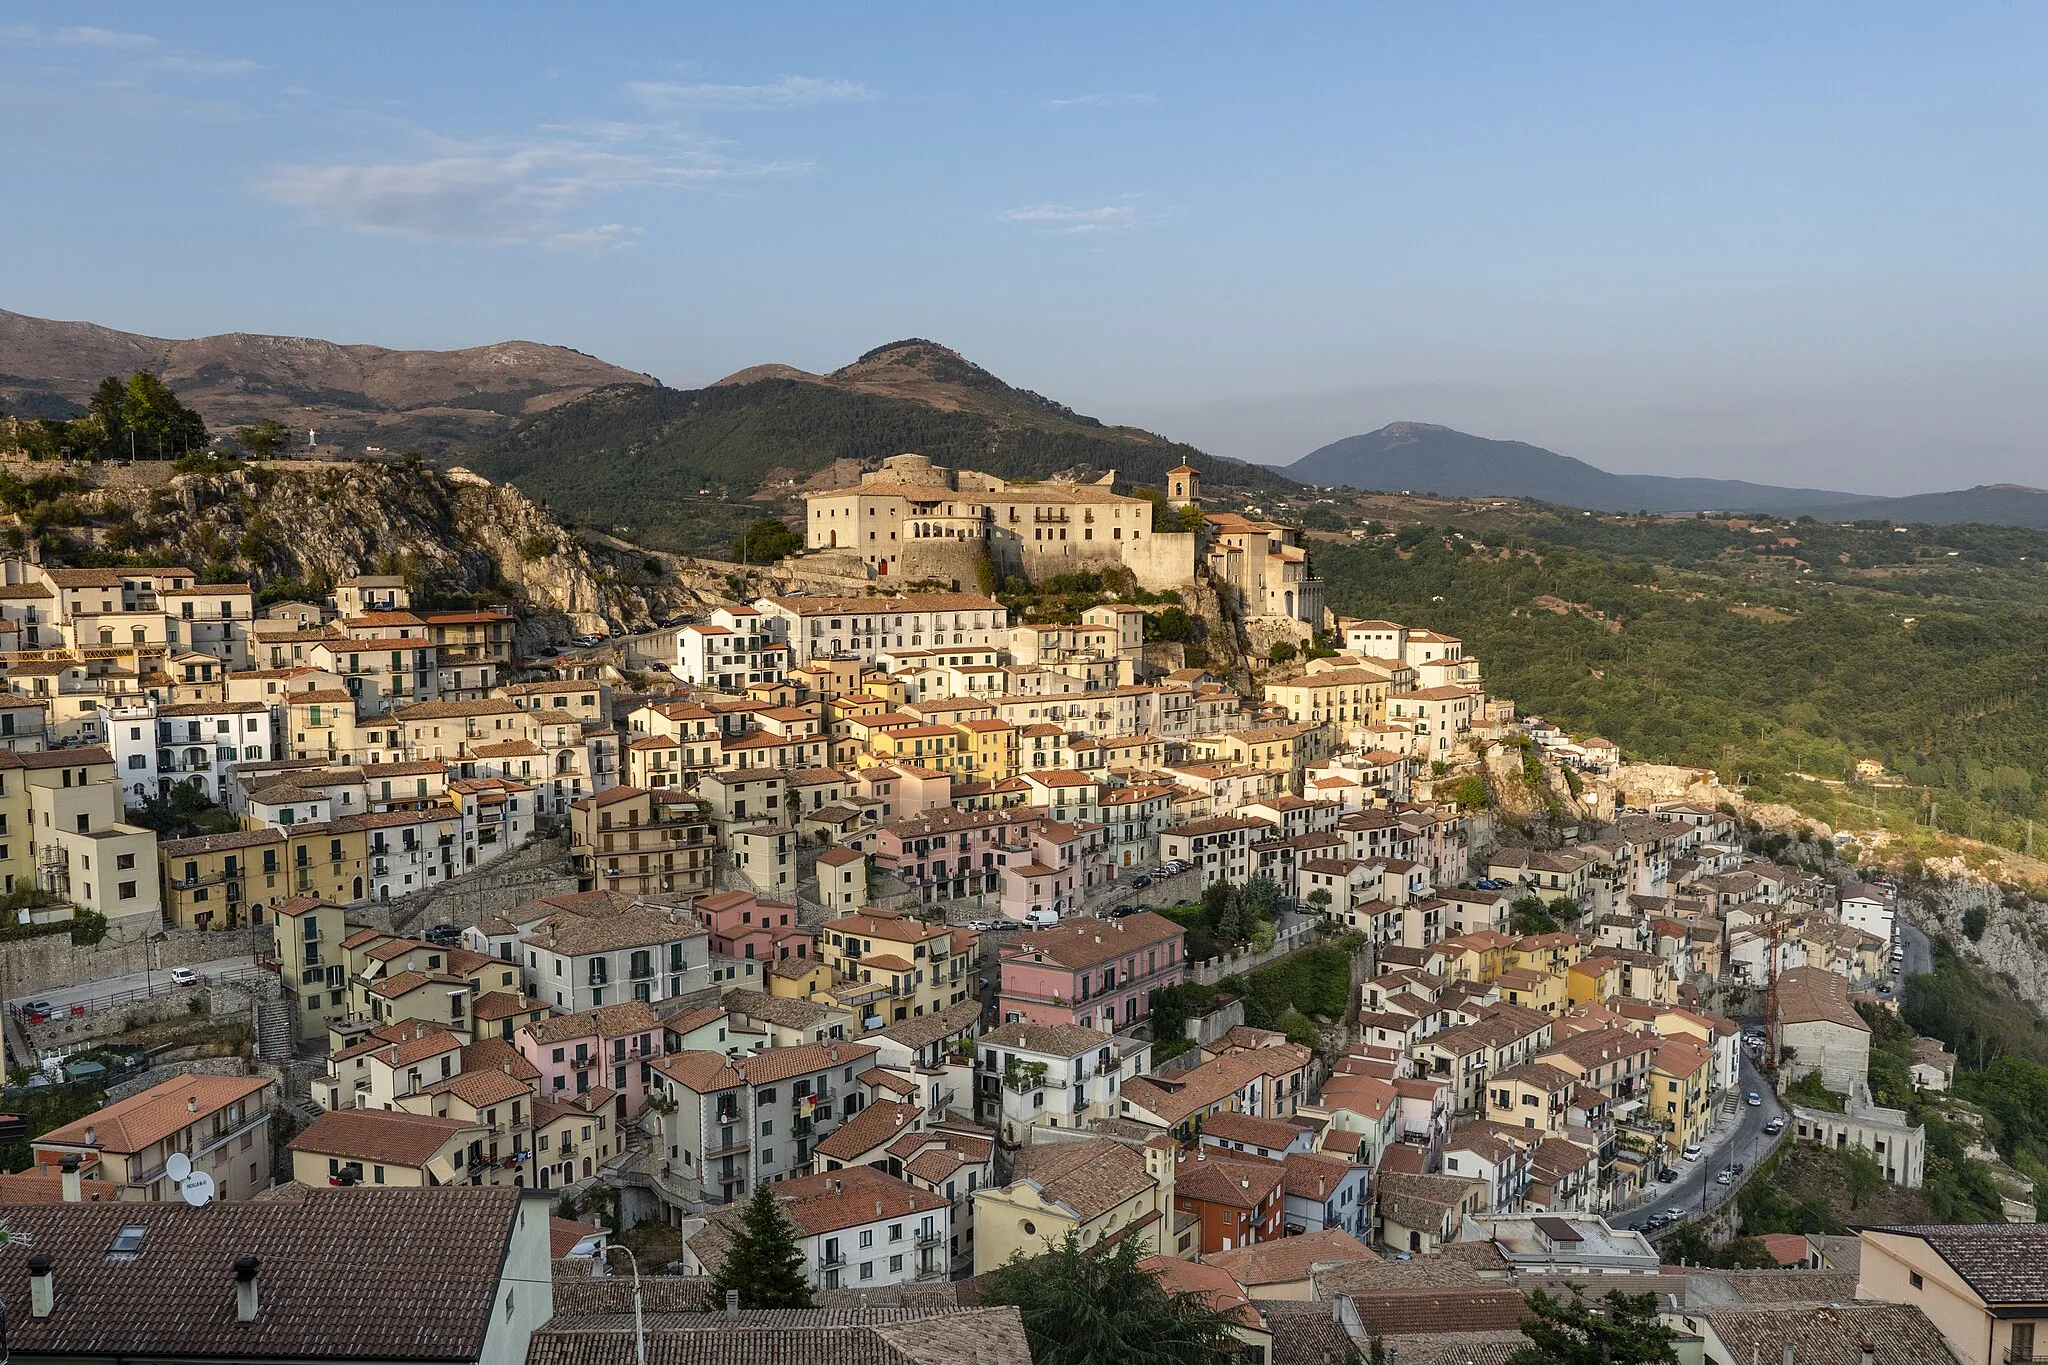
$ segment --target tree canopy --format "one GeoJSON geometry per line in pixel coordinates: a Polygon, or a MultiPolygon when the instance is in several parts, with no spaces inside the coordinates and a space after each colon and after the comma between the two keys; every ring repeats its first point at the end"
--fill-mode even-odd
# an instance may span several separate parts
{"type": "Polygon", "coordinates": [[[805,1274],[805,1254],[797,1242],[797,1231],[774,1197],[772,1184],[758,1183],[744,1213],[742,1225],[727,1256],[711,1279],[707,1301],[714,1312],[723,1308],[727,1290],[738,1290],[740,1307],[747,1309],[810,1308],[814,1299],[805,1274]]]}
{"type": "Polygon", "coordinates": [[[1229,1316],[1210,1309],[1199,1295],[1170,1293],[1155,1275],[1142,1268],[1136,1243],[1128,1238],[1108,1250],[1085,1251],[1071,1232],[1061,1243],[1028,1261],[1019,1254],[986,1278],[979,1297],[983,1305],[1013,1305],[1019,1308],[1035,1365],[1216,1365],[1220,1352],[1234,1345],[1229,1316]]]}
{"type": "Polygon", "coordinates": [[[1579,1287],[1573,1284],[1568,1298],[1536,1290],[1525,1298],[1532,1315],[1520,1328],[1530,1342],[1508,1358],[1508,1365],[1655,1365],[1678,1360],[1672,1346],[1676,1334],[1658,1321],[1656,1297],[1652,1294],[1628,1295],[1612,1289],[1600,1300],[1588,1301],[1579,1287]]]}

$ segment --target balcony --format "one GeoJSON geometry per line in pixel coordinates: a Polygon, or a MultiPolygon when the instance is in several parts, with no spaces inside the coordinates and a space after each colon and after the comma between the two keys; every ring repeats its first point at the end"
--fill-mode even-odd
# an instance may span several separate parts
{"type": "Polygon", "coordinates": [[[750,1140],[744,1137],[737,1137],[731,1140],[706,1149],[703,1156],[707,1161],[745,1153],[750,1147],[750,1140]]]}
{"type": "Polygon", "coordinates": [[[936,1246],[944,1242],[945,1238],[935,1227],[927,1229],[921,1227],[916,1238],[916,1244],[920,1247],[929,1247],[936,1246]]]}

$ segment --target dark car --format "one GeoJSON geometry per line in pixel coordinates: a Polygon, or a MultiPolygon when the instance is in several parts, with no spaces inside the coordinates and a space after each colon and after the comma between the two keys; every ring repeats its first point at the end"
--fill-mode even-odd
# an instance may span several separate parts
{"type": "Polygon", "coordinates": [[[1140,913],[1144,907],[1126,904],[1116,907],[1112,913],[1113,917],[1121,918],[1140,913]]]}
{"type": "Polygon", "coordinates": [[[1668,1167],[1659,1172],[1658,1179],[1666,1183],[1675,1183],[1679,1178],[1679,1172],[1674,1168],[1668,1167]]]}
{"type": "Polygon", "coordinates": [[[1133,879],[1132,884],[1133,888],[1142,888],[1149,887],[1152,882],[1151,877],[1144,875],[1139,875],[1133,879]]]}

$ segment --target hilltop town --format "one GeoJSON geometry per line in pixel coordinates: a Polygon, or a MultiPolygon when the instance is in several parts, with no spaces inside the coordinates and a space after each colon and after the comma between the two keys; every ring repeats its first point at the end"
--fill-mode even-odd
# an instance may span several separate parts
{"type": "MultiPolygon", "coordinates": [[[[18,1353],[235,1355],[239,1327],[271,1358],[312,1358],[350,1306],[313,1281],[382,1276],[406,1288],[386,1325],[392,1358],[622,1360],[644,1285],[665,1359],[708,1359],[707,1332],[777,1355],[772,1333],[803,1330],[874,1360],[1030,1359],[1016,1310],[981,1299],[1009,1268],[1060,1251],[1122,1255],[1227,1315],[1235,1342],[1263,1365],[1388,1346],[1404,1360],[1502,1359],[1524,1341],[1525,1291],[1583,1279],[1656,1295],[1659,1320],[1703,1360],[1795,1337],[1834,1357],[2031,1359],[2031,1301],[1998,1267],[2048,1259],[2033,1227],[1916,1223],[1742,1236],[1752,1180],[1774,1161],[1831,1161],[1903,1209],[1949,1164],[1876,1067],[1904,1049],[1914,1103],[1950,1090],[1957,1056],[1898,1020],[1907,938],[1894,885],[1855,874],[1822,840],[1769,840],[1712,772],[1654,767],[1520,711],[1456,637],[1331,610],[1300,528],[1206,505],[1198,470],[1173,468],[1159,497],[1119,490],[1115,475],[1018,481],[904,454],[806,488],[800,543],[759,596],[732,564],[727,595],[690,619],[537,652],[511,608],[444,610],[403,575],[353,574],[310,602],[172,567],[58,567],[27,551],[0,564],[0,862],[14,1171],[0,1175],[0,1229],[39,1255],[0,1268],[18,1353]],[[784,1222],[807,1309],[747,1302],[763,1191],[784,1222]],[[123,1285],[135,1258],[220,1304],[195,1318],[123,1285]],[[634,1254],[632,1286],[602,1273],[615,1247],[634,1254]],[[110,1327],[93,1305],[127,1293],[135,1308],[110,1327]]],[[[2003,1215],[2032,1224],[2032,1182],[1998,1166],[2003,1215]]]]}

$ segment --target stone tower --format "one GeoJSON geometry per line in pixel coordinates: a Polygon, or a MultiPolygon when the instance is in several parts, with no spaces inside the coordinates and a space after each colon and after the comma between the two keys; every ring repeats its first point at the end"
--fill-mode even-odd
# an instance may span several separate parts
{"type": "Polygon", "coordinates": [[[1167,472],[1168,501],[1176,506],[1194,506],[1199,498],[1199,471],[1185,464],[1167,472]]]}

